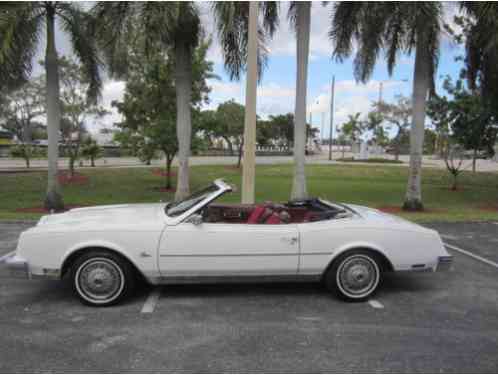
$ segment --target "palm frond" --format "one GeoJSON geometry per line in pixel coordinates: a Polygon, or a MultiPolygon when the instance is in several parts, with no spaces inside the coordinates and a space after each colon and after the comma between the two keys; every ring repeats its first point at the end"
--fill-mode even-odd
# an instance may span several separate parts
{"type": "Polygon", "coordinates": [[[32,60],[35,55],[44,19],[43,9],[31,3],[6,2],[1,4],[0,11],[0,90],[9,89],[17,87],[28,80],[32,69],[32,60]]]}
{"type": "Polygon", "coordinates": [[[390,14],[393,10],[391,4],[387,3],[372,3],[365,4],[358,17],[359,23],[356,39],[358,44],[357,51],[354,61],[354,74],[357,81],[366,82],[370,77],[372,73],[379,54],[384,46],[385,26],[390,14]]]}
{"type": "Polygon", "coordinates": [[[346,58],[351,55],[353,48],[353,39],[358,36],[360,23],[359,24],[359,19],[363,10],[366,5],[366,2],[359,2],[345,1],[335,3],[332,13],[332,18],[331,27],[328,35],[333,45],[333,51],[332,56],[336,58],[337,61],[341,62],[346,58]]]}
{"type": "MultiPolygon", "coordinates": [[[[228,72],[231,80],[239,80],[246,67],[248,48],[249,2],[215,2],[212,7],[215,17],[215,22],[224,58],[224,62],[225,68],[228,72]]],[[[261,80],[263,71],[267,63],[268,57],[268,53],[267,44],[268,40],[275,32],[278,20],[278,5],[268,2],[264,4],[260,4],[260,9],[263,8],[263,25],[258,23],[258,48],[257,52],[258,70],[258,80],[261,80]]]]}
{"type": "Polygon", "coordinates": [[[85,13],[74,3],[60,3],[57,7],[57,14],[60,18],[62,28],[69,36],[72,44],[73,50],[80,61],[82,65],[82,70],[89,85],[87,95],[90,101],[95,101],[100,95],[102,84],[100,73],[100,69],[102,62],[99,56],[97,41],[95,37],[95,33],[91,29],[94,25],[90,15],[85,13]]]}
{"type": "Polygon", "coordinates": [[[119,77],[126,76],[128,64],[128,46],[130,35],[130,31],[133,24],[132,19],[138,3],[113,1],[109,2],[103,1],[99,1],[93,7],[90,12],[92,17],[95,22],[92,28],[92,31],[103,54],[109,71],[112,76],[119,77]]]}

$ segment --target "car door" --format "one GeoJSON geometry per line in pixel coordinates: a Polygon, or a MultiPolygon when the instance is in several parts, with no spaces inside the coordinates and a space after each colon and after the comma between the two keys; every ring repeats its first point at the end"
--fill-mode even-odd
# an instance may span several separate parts
{"type": "Polygon", "coordinates": [[[297,275],[299,252],[299,237],[297,226],[293,224],[269,225],[255,224],[202,223],[197,225],[189,222],[183,222],[176,225],[167,226],[163,233],[160,243],[158,256],[160,272],[163,277],[193,276],[258,276],[297,275]]]}

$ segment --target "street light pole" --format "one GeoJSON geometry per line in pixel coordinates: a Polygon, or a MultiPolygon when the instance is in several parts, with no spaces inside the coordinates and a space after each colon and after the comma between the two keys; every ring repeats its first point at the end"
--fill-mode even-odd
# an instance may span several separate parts
{"type": "Polygon", "coordinates": [[[335,76],[333,76],[331,88],[331,93],[330,114],[330,122],[329,143],[329,160],[332,160],[332,152],[333,132],[333,127],[334,109],[334,105],[335,85],[335,76]]]}
{"type": "Polygon", "coordinates": [[[255,153],[256,125],[257,67],[257,31],[258,1],[251,1],[249,4],[249,30],[247,64],[245,108],[244,135],[244,146],[242,178],[242,204],[254,204],[255,198],[255,153]]]}

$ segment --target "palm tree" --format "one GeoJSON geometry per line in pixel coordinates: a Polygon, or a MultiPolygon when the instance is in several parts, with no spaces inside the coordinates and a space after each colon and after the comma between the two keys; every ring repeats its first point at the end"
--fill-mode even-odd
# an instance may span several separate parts
{"type": "Polygon", "coordinates": [[[357,51],[354,60],[354,73],[358,81],[366,82],[371,75],[379,53],[385,49],[389,75],[393,72],[398,52],[411,53],[415,48],[415,64],[412,95],[413,111],[410,139],[410,162],[407,189],[403,208],[407,210],[423,210],[421,190],[421,171],[426,105],[428,93],[434,88],[433,78],[437,65],[439,54],[439,39],[441,28],[442,5],[438,2],[395,2],[391,3],[377,2],[341,2],[335,4],[329,36],[334,45],[333,55],[340,61],[352,54],[354,40],[357,44],[357,51]]]}
{"type": "Polygon", "coordinates": [[[256,88],[257,82],[261,77],[261,72],[266,60],[266,53],[265,42],[267,35],[272,37],[278,23],[278,5],[274,2],[216,2],[213,6],[217,28],[220,39],[225,62],[225,67],[228,71],[231,79],[239,79],[242,70],[247,70],[246,85],[246,99],[243,143],[244,147],[244,160],[242,178],[242,203],[249,204],[254,203],[255,195],[255,151],[256,129],[256,88]],[[261,10],[263,15],[263,25],[258,24],[258,14],[261,10]]]}
{"type": "Polygon", "coordinates": [[[472,91],[480,90],[480,93],[486,102],[491,108],[496,110],[498,97],[498,4],[491,2],[468,2],[466,1],[461,3],[461,8],[464,12],[465,17],[461,17],[457,19],[462,27],[462,34],[459,38],[464,37],[466,53],[465,60],[465,70],[466,76],[469,86],[472,91]]]}
{"type": "Polygon", "coordinates": [[[98,2],[92,10],[97,22],[94,31],[100,38],[101,45],[104,51],[108,65],[112,74],[118,76],[126,75],[127,59],[129,52],[128,44],[130,40],[140,34],[145,35],[144,49],[159,48],[163,50],[166,58],[173,58],[175,66],[175,83],[177,118],[176,123],[178,142],[178,159],[179,165],[175,200],[179,200],[189,195],[190,190],[189,175],[189,160],[191,149],[191,137],[192,133],[191,116],[192,68],[193,51],[199,43],[201,34],[201,26],[198,8],[194,2],[98,2]]]}
{"type": "MultiPolygon", "coordinates": [[[[306,196],[306,184],[304,167],[305,161],[306,126],[305,122],[306,110],[307,66],[309,50],[310,10],[311,4],[304,2],[293,2],[290,7],[288,16],[297,33],[298,67],[296,90],[295,137],[294,151],[295,159],[295,168],[292,198],[302,198],[306,196]]],[[[249,6],[247,2],[216,2],[213,7],[226,67],[232,79],[239,79],[247,59],[248,29],[248,15],[249,6]]],[[[262,14],[262,24],[258,26],[258,64],[259,70],[258,79],[261,80],[261,74],[267,58],[267,51],[265,47],[266,40],[272,37],[279,23],[278,17],[279,9],[277,2],[259,2],[259,9],[262,14]]]]}
{"type": "Polygon", "coordinates": [[[45,60],[46,80],[46,101],[48,144],[48,173],[47,192],[45,202],[45,208],[58,210],[63,208],[63,201],[57,178],[58,146],[60,127],[59,78],[58,57],[55,42],[55,24],[56,18],[61,25],[61,29],[69,35],[73,51],[82,64],[84,72],[90,84],[87,94],[90,99],[96,99],[101,89],[101,82],[99,74],[100,63],[95,44],[88,31],[88,16],[76,3],[68,3],[44,1],[22,3],[14,2],[5,2],[0,5],[0,76],[0,89],[8,88],[28,79],[32,69],[32,61],[38,47],[42,40],[41,33],[45,30],[46,48],[45,60]]]}
{"type": "Polygon", "coordinates": [[[307,197],[305,166],[306,126],[306,107],[307,85],[307,77],[309,53],[311,7],[311,3],[307,2],[294,2],[290,4],[289,13],[289,18],[296,32],[297,45],[297,63],[296,86],[294,125],[294,173],[291,197],[293,199],[303,199],[307,197]]]}

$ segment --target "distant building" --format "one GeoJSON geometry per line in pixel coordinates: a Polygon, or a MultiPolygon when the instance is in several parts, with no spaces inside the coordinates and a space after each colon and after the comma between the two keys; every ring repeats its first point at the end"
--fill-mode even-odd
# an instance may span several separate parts
{"type": "Polygon", "coordinates": [[[91,136],[97,143],[100,146],[117,146],[116,142],[114,140],[114,132],[106,132],[104,133],[100,132],[98,133],[92,133],[91,136]]]}

